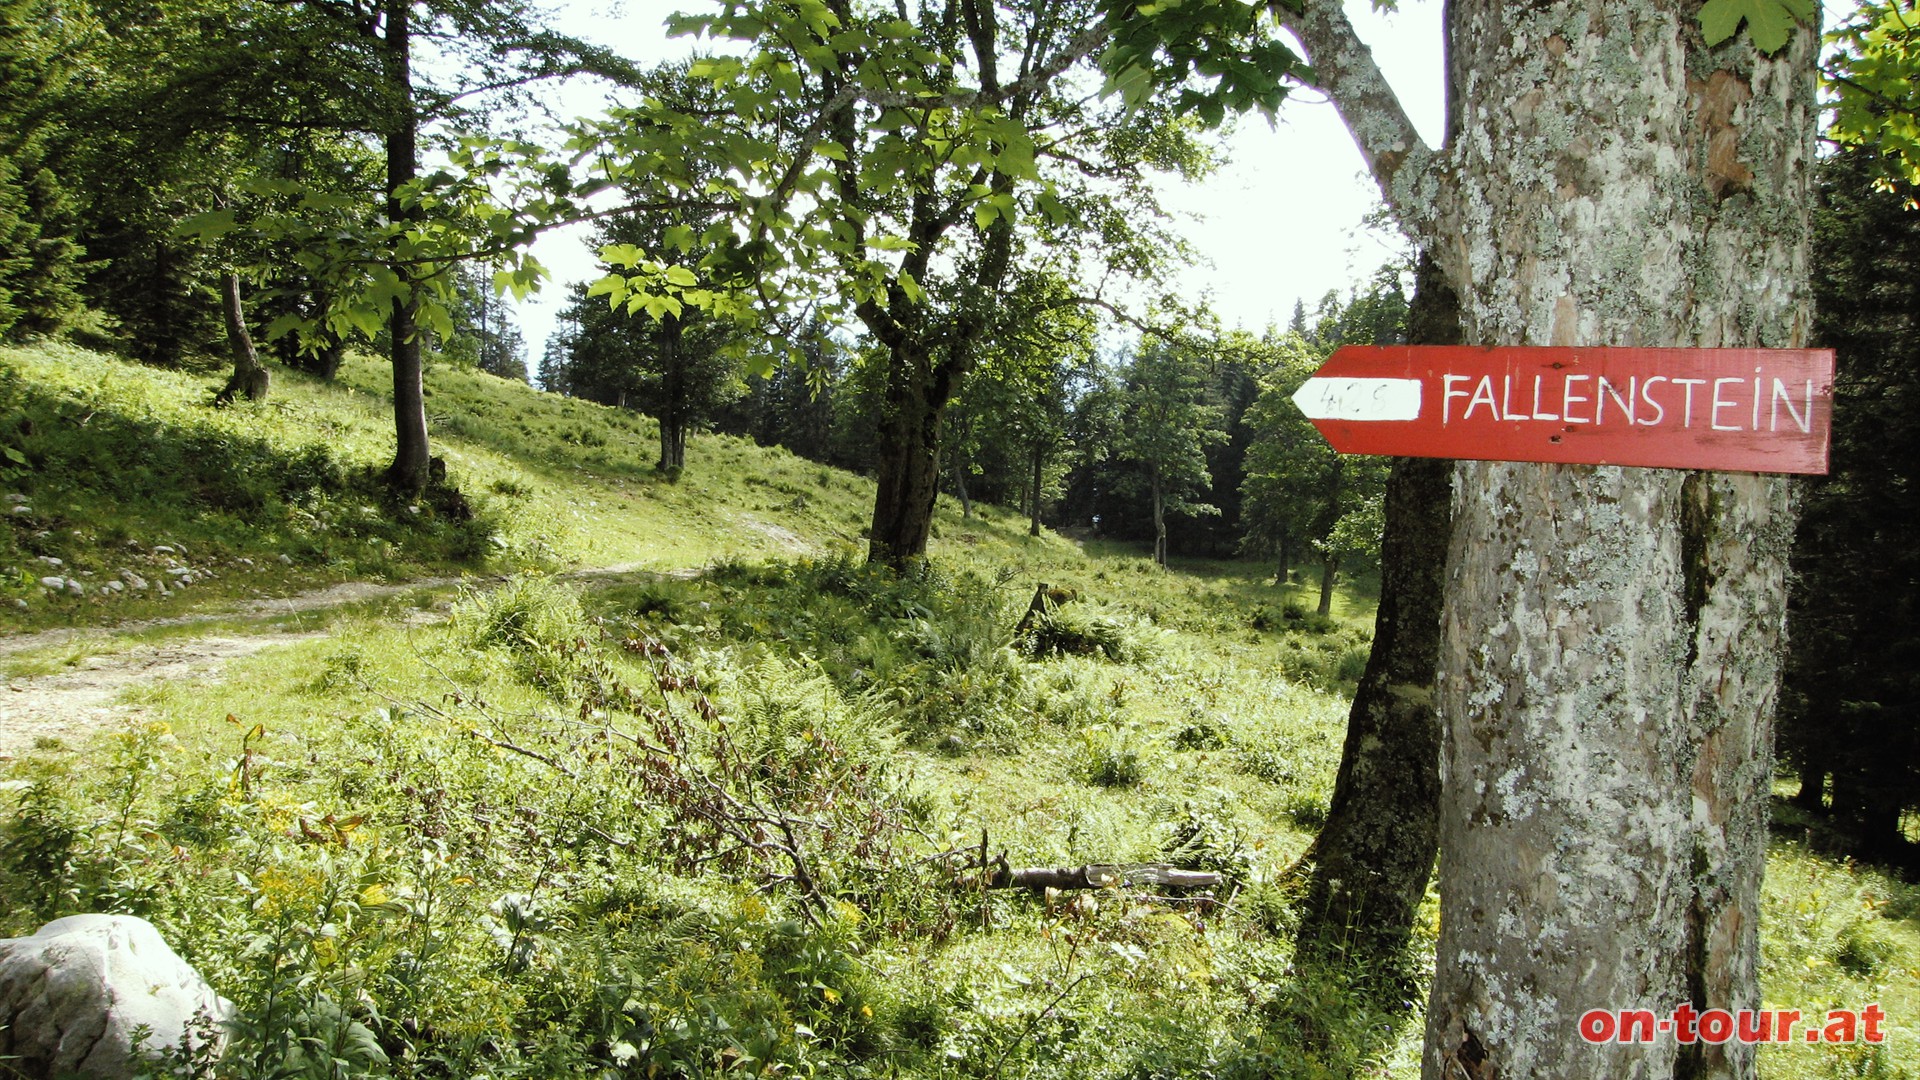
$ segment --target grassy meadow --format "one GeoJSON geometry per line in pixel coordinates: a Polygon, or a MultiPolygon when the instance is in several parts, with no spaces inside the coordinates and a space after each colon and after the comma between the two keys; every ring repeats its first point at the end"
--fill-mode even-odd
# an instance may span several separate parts
{"type": "MultiPolygon", "coordinates": [[[[470,372],[433,370],[428,403],[439,452],[474,513],[383,504],[372,479],[390,437],[377,364],[357,362],[333,385],[281,371],[267,403],[207,409],[216,376],[150,371],[63,345],[0,351],[0,494],[14,501],[0,539],[0,618],[7,629],[92,628],[84,635],[4,658],[21,680],[195,628],[114,623],[199,612],[226,634],[325,627],[199,678],[132,687],[133,722],[47,742],[0,768],[0,936],[76,911],[125,911],[146,917],[239,1008],[223,1062],[156,1061],[156,1076],[786,1076],[1032,1078],[1416,1077],[1420,1069],[1421,957],[1403,994],[1356,992],[1363,971],[1297,970],[1288,940],[1296,914],[1286,872],[1324,819],[1352,685],[1364,665],[1374,600],[1363,580],[1319,620],[1311,584],[1278,586],[1254,564],[1192,563],[1162,571],[1134,549],[1025,533],[1024,519],[995,507],[941,508],[929,568],[904,579],[867,569],[859,557],[871,482],[732,438],[694,437],[677,483],[656,475],[653,422],[470,372]],[[1208,895],[1122,888],[1041,895],[984,887],[988,867],[1167,861],[1224,875],[1208,895]],[[236,602],[364,580],[432,585],[297,618],[232,615],[236,602]],[[1056,604],[1017,632],[1040,585],[1056,604]]],[[[1767,1048],[1765,1077],[1920,1077],[1920,889],[1814,854],[1784,827],[1770,859],[1763,934],[1766,1005],[1813,1011],[1879,1002],[1893,1021],[1886,1045],[1767,1048]]],[[[1436,908],[1430,896],[1416,946],[1430,949],[1436,908]]]]}

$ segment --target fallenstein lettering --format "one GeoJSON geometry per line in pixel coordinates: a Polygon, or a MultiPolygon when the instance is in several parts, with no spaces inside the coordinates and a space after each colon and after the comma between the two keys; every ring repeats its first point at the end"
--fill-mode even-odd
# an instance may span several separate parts
{"type": "Polygon", "coordinates": [[[1752,431],[1812,433],[1816,382],[1810,378],[1801,383],[1766,375],[1757,367],[1753,376],[1708,378],[1628,375],[1623,382],[1613,376],[1571,373],[1525,377],[1481,375],[1443,373],[1442,425],[1475,421],[1542,421],[1571,425],[1705,428],[1720,432],[1752,431]]]}

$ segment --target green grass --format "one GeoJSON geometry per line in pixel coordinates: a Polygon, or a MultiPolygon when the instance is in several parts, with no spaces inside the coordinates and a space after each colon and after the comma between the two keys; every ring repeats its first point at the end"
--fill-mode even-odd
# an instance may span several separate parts
{"type": "Polygon", "coordinates": [[[1307,843],[1299,808],[1324,803],[1343,700],[1279,672],[1283,631],[1252,631],[1239,597],[1261,595],[1255,574],[1196,579],[1029,538],[991,517],[943,529],[949,550],[926,575],[900,581],[846,558],[719,564],[702,577],[569,585],[538,574],[471,589],[445,624],[400,628],[388,617],[339,618],[327,636],[232,662],[223,681],[150,686],[134,694],[150,724],[15,765],[19,804],[0,834],[0,934],[76,906],[143,913],[248,1011],[238,1076],[279,1067],[328,1001],[373,1001],[383,1036],[415,1056],[401,1075],[435,1075],[432,1059],[500,1074],[604,1069],[622,1043],[650,1064],[700,1075],[737,1056],[846,1074],[1091,1077],[1221,1075],[1349,1076],[1414,1061],[1418,1018],[1370,1013],[1339,986],[1298,984],[1272,923],[1271,880],[1307,843]],[[1201,908],[1109,894],[1064,902],[976,890],[957,851],[983,838],[1016,865],[1175,858],[1229,871],[1244,902],[1201,908]],[[782,861],[725,849],[674,801],[716,785],[763,802],[793,791],[792,814],[840,823],[806,841],[825,907],[802,903],[782,861]],[[1011,631],[1039,576],[1126,620],[1122,655],[1029,656],[1011,631]],[[681,788],[662,780],[643,744],[678,747],[705,771],[681,788]],[[1130,752],[1123,783],[1088,767],[1086,748],[1104,738],[1130,752]],[[656,640],[676,661],[622,645],[656,640]],[[728,774],[731,759],[767,762],[728,774]],[[1018,576],[995,569],[1018,553],[1018,576]],[[297,1013],[271,1011],[293,994],[297,1013]]]}

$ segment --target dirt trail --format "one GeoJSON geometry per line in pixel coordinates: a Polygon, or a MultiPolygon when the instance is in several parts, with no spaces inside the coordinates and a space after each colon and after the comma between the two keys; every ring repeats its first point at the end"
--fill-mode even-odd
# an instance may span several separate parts
{"type": "MultiPolygon", "coordinates": [[[[119,700],[130,687],[217,675],[229,661],[279,646],[327,635],[329,629],[235,633],[233,622],[328,610],[352,603],[460,584],[460,579],[434,578],[393,585],[350,582],[290,597],[246,602],[220,611],[130,623],[108,628],[52,630],[0,639],[0,658],[70,644],[83,649],[86,642],[153,628],[221,623],[221,632],[123,648],[108,647],[59,672],[7,678],[0,692],[0,764],[30,751],[40,739],[68,739],[140,716],[142,709],[119,700]]],[[[640,563],[579,570],[566,577],[598,581],[647,572],[640,563]]],[[[437,621],[444,612],[422,610],[414,618],[421,622],[437,621]]],[[[692,577],[698,569],[667,571],[663,576],[692,577]]]]}
{"type": "Polygon", "coordinates": [[[217,672],[230,660],[281,645],[318,636],[325,631],[297,633],[272,633],[250,636],[215,635],[156,645],[142,645],[120,652],[88,658],[68,670],[50,674],[8,679],[0,695],[0,763],[30,751],[40,739],[66,739],[137,717],[144,711],[138,706],[121,703],[118,698],[130,687],[206,676],[217,672]]]}

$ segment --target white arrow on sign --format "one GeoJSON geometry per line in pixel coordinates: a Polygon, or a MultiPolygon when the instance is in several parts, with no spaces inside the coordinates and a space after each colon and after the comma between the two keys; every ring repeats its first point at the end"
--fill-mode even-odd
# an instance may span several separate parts
{"type": "Polygon", "coordinates": [[[1407,421],[1418,419],[1421,412],[1421,381],[1417,379],[1346,377],[1312,377],[1291,398],[1307,417],[1314,420],[1407,421]]]}

